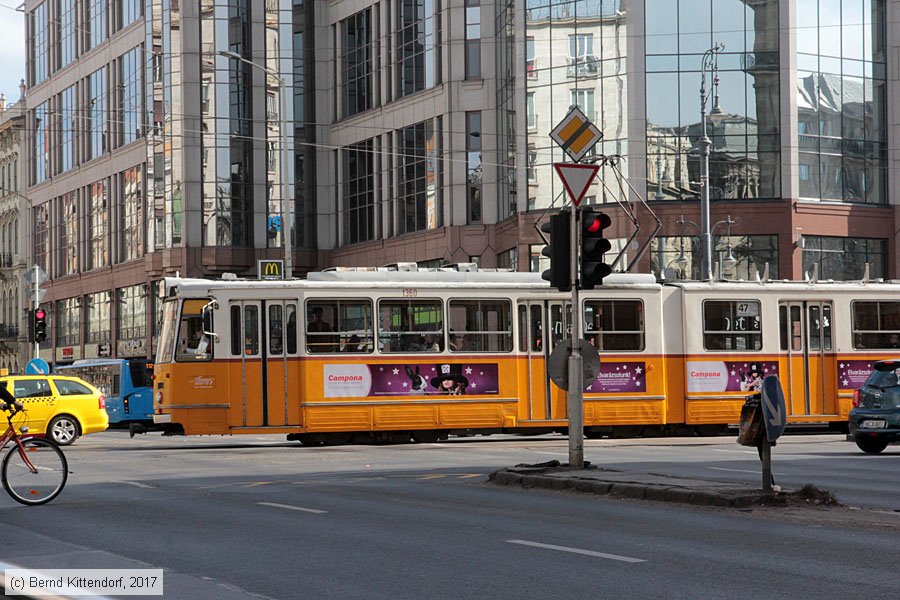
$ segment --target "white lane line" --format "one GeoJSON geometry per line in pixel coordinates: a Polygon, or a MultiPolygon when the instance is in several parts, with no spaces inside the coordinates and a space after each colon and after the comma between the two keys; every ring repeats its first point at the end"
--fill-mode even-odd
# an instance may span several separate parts
{"type": "Polygon", "coordinates": [[[757,454],[757,452],[753,451],[731,450],[733,449],[721,449],[713,448],[713,451],[732,453],[742,453],[757,454]]]}
{"type": "Polygon", "coordinates": [[[561,551],[590,556],[631,563],[635,563],[646,562],[646,560],[624,556],[617,555],[569,547],[541,543],[524,540],[505,540],[509,543],[561,551]]]}
{"type": "Polygon", "coordinates": [[[276,503],[264,502],[258,502],[259,505],[267,506],[286,509],[291,510],[307,512],[317,514],[324,514],[329,511],[307,508],[290,505],[276,503]]]}
{"type": "Polygon", "coordinates": [[[722,471],[732,472],[747,473],[756,474],[760,474],[760,471],[752,470],[732,469],[728,468],[712,467],[707,467],[708,469],[722,471]]]}
{"type": "Polygon", "coordinates": [[[150,485],[149,485],[138,482],[132,481],[123,481],[119,483],[122,483],[127,485],[131,485],[139,488],[152,489],[155,487],[150,485]]]}

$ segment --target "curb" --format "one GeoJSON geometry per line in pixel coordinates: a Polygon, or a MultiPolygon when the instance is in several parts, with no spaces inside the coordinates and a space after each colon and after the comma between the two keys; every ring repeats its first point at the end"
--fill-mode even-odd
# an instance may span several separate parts
{"type": "Polygon", "coordinates": [[[790,492],[738,491],[700,491],[677,485],[647,484],[632,482],[615,482],[599,479],[574,476],[570,477],[558,477],[533,472],[523,474],[507,468],[490,474],[488,480],[495,484],[509,486],[519,486],[526,489],[537,488],[561,491],[570,491],[622,498],[666,502],[673,502],[703,506],[726,507],[740,508],[754,506],[787,506],[790,492]]]}

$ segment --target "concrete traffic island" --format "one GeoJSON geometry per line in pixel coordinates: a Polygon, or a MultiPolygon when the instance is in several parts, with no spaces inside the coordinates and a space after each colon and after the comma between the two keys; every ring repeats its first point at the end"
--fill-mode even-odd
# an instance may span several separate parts
{"type": "Polygon", "coordinates": [[[519,465],[494,472],[489,477],[489,481],[495,484],[520,486],[524,488],[537,488],[607,495],[614,497],[682,503],[705,506],[729,507],[774,506],[840,506],[832,493],[808,485],[799,490],[770,492],[752,488],[747,485],[652,474],[632,473],[595,467],[585,462],[585,469],[572,469],[555,460],[532,465],[519,465]]]}

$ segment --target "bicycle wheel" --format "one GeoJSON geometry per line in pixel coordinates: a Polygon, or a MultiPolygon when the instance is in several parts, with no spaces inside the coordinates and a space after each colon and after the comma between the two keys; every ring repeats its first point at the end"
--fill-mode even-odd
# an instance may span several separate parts
{"type": "Polygon", "coordinates": [[[18,444],[13,444],[2,461],[2,485],[13,499],[25,505],[40,505],[51,501],[61,492],[66,483],[68,474],[67,461],[63,453],[57,446],[46,440],[38,438],[34,438],[21,442],[27,462],[20,451],[18,444]],[[34,467],[35,471],[31,469],[28,463],[34,467]]]}

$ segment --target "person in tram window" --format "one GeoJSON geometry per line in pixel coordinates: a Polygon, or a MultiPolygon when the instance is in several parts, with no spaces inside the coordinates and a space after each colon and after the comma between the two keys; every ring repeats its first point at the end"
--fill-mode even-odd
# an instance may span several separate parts
{"type": "Polygon", "coordinates": [[[307,332],[313,334],[308,342],[310,352],[332,352],[336,349],[331,335],[316,335],[319,334],[333,333],[332,325],[323,319],[323,308],[315,305],[312,309],[312,320],[308,323],[307,332]]]}
{"type": "Polygon", "coordinates": [[[889,339],[888,348],[893,349],[900,348],[900,336],[896,333],[892,333],[889,339]]]}

